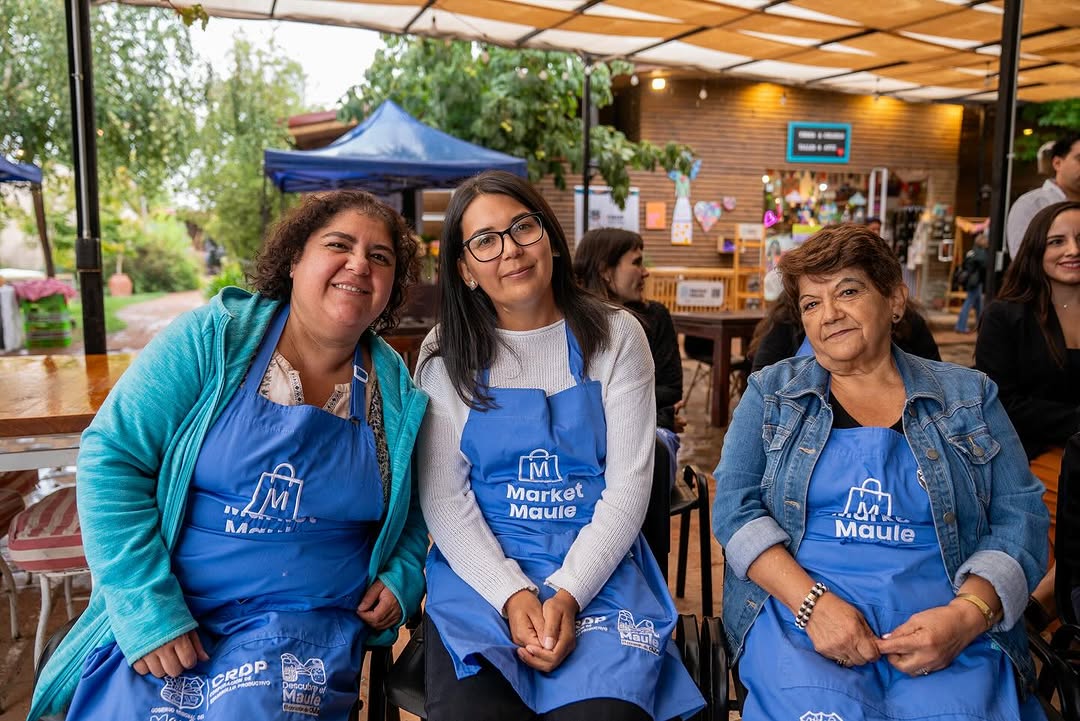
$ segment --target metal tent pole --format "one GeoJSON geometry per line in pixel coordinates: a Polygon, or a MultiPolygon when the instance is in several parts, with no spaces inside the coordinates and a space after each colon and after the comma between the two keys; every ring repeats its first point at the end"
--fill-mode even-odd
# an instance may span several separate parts
{"type": "Polygon", "coordinates": [[[75,245],[75,256],[81,294],[84,341],[84,353],[89,354],[104,354],[106,350],[106,338],[103,293],[101,236],[98,199],[95,115],[94,111],[90,27],[90,0],[66,0],[66,15],[72,120],[73,167],[75,179],[77,234],[75,245]]]}
{"type": "Polygon", "coordinates": [[[48,236],[47,223],[42,194],[42,185],[33,182],[30,187],[39,239],[42,248],[46,269],[46,276],[50,278],[55,277],[55,266],[50,242],[48,236]]]}
{"type": "Polygon", "coordinates": [[[582,101],[583,145],[583,196],[582,235],[589,230],[588,224],[589,214],[589,190],[591,155],[591,142],[590,138],[592,106],[591,99],[591,76],[593,68],[593,61],[590,55],[584,55],[582,59],[584,64],[584,79],[582,101]]]}
{"type": "Polygon", "coordinates": [[[1013,137],[1014,133],[1018,59],[1022,27],[1023,0],[1004,0],[999,71],[997,107],[995,120],[989,236],[991,262],[988,269],[984,288],[988,301],[996,295],[996,272],[999,266],[998,260],[1004,244],[1011,179],[1011,164],[1013,156],[1013,137]]]}

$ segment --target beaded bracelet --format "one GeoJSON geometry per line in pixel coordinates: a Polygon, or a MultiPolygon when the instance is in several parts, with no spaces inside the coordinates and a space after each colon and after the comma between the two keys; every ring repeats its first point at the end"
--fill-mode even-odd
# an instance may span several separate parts
{"type": "Polygon", "coordinates": [[[815,605],[818,599],[829,590],[822,582],[816,582],[804,599],[796,615],[795,622],[796,627],[800,629],[805,630],[809,621],[815,605]]]}

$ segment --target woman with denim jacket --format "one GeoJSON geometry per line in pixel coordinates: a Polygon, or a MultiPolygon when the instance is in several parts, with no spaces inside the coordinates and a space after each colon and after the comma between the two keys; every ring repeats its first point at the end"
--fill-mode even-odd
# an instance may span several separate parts
{"type": "Polygon", "coordinates": [[[814,355],[786,360],[753,374],[725,438],[723,455],[716,470],[715,533],[726,552],[724,614],[728,643],[748,691],[743,714],[746,720],[786,718],[895,720],[929,718],[953,721],[1044,718],[1036,699],[1026,693],[1033,679],[1021,617],[1029,592],[1045,570],[1047,514],[1040,498],[1042,487],[1028,470],[1023,449],[988,377],[975,371],[908,355],[891,344],[890,327],[902,317],[906,294],[898,262],[882,240],[859,226],[838,226],[821,231],[780,261],[786,291],[796,300],[814,355]]]}

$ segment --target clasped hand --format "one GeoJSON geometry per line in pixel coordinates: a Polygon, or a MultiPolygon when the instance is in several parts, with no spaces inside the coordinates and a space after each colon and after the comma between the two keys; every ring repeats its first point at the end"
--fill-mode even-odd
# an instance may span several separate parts
{"type": "MultiPolygon", "coordinates": [[[[149,673],[158,678],[166,676],[175,677],[192,668],[200,661],[210,660],[196,631],[192,630],[162,645],[137,660],[132,666],[133,670],[141,675],[149,673]]],[[[356,610],[357,615],[373,629],[380,630],[391,627],[401,619],[400,605],[392,592],[380,581],[376,580],[366,591],[356,610]]]]}
{"type": "Polygon", "coordinates": [[[526,589],[513,594],[504,605],[512,640],[518,647],[517,652],[520,660],[528,666],[543,672],[550,672],[557,668],[573,650],[576,643],[574,623],[579,609],[578,604],[571,594],[562,589],[542,604],[534,593],[526,589]]]}
{"type": "Polygon", "coordinates": [[[946,668],[985,628],[983,617],[973,606],[969,612],[963,602],[931,608],[913,615],[901,625],[877,639],[858,609],[832,593],[827,593],[818,600],[806,631],[818,653],[845,666],[855,666],[876,661],[883,655],[897,669],[912,676],[923,675],[946,668]]]}

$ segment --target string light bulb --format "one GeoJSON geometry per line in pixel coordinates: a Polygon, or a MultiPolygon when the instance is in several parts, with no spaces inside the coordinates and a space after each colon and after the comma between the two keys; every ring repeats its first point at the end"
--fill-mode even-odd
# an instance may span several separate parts
{"type": "Polygon", "coordinates": [[[703,84],[700,90],[698,95],[699,99],[703,101],[707,99],[708,95],[705,85],[703,84]]]}
{"type": "Polygon", "coordinates": [[[666,87],[666,79],[662,77],[656,77],[651,80],[651,88],[655,91],[663,91],[666,87]]]}
{"type": "Polygon", "coordinates": [[[636,73],[635,73],[631,75],[630,82],[631,85],[636,87],[639,83],[640,82],[638,77],[636,73]]]}
{"type": "Polygon", "coordinates": [[[786,90],[787,89],[783,90],[781,95],[779,99],[779,103],[781,106],[785,106],[787,102],[787,97],[786,90]]]}

